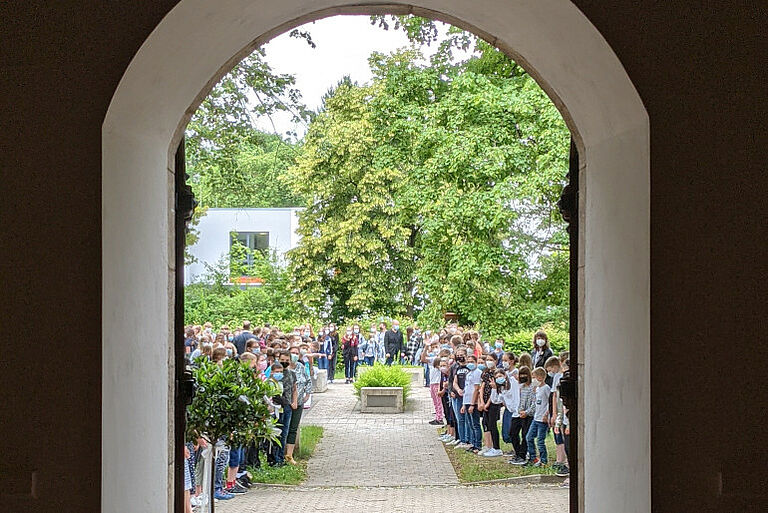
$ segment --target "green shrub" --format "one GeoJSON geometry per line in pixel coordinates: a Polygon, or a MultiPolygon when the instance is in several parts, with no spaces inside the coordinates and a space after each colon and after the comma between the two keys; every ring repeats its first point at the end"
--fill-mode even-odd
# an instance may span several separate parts
{"type": "Polygon", "coordinates": [[[377,362],[374,366],[365,371],[360,373],[354,384],[354,394],[359,398],[361,394],[361,388],[366,387],[402,387],[403,391],[403,402],[405,402],[411,391],[411,376],[398,365],[387,366],[377,362]]]}

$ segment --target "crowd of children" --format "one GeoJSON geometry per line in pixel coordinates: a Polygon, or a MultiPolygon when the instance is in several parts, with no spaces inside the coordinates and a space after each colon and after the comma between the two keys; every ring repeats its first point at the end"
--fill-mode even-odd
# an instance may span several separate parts
{"type": "Polygon", "coordinates": [[[532,352],[519,355],[503,350],[503,340],[497,339],[492,347],[486,344],[478,344],[474,334],[462,334],[460,328],[454,325],[448,327],[447,332],[433,335],[425,346],[420,359],[430,365],[429,384],[435,408],[435,419],[430,423],[446,426],[440,438],[446,445],[465,450],[486,458],[500,457],[505,455],[500,446],[501,441],[512,445],[513,450],[507,454],[509,464],[539,467],[549,466],[550,459],[545,442],[551,428],[553,432],[556,449],[555,461],[552,465],[557,475],[565,477],[569,475],[567,455],[570,430],[567,412],[560,396],[558,386],[563,373],[568,370],[569,355],[566,350],[558,356],[553,356],[545,331],[539,331],[534,335],[532,352]]]}
{"type": "Polygon", "coordinates": [[[447,445],[488,458],[503,456],[501,440],[513,446],[508,462],[513,465],[548,466],[549,456],[545,443],[549,430],[553,429],[556,448],[555,472],[561,476],[568,476],[567,452],[569,431],[567,411],[559,397],[558,384],[569,363],[567,351],[554,357],[545,331],[535,333],[532,352],[519,355],[504,351],[504,341],[498,338],[492,346],[481,341],[479,334],[450,324],[438,332],[422,331],[412,325],[402,334],[398,321],[393,321],[389,330],[384,322],[371,326],[366,336],[357,323],[347,327],[341,335],[334,324],[323,326],[316,334],[310,325],[298,326],[288,333],[268,325],[253,329],[247,320],[240,328],[231,331],[227,325],[214,332],[211,323],[186,327],[185,350],[191,366],[204,357],[216,363],[230,358],[246,362],[262,380],[272,380],[281,393],[265,399],[280,428],[279,442],[256,444],[246,447],[231,447],[222,439],[211,448],[202,440],[188,445],[185,484],[188,513],[195,507],[206,505],[208,485],[204,481],[204,466],[208,461],[208,476],[214,483],[214,499],[229,500],[251,488],[248,469],[262,465],[262,451],[269,466],[294,465],[293,451],[303,410],[311,406],[313,383],[318,369],[327,369],[329,382],[333,382],[338,354],[343,358],[346,383],[354,381],[357,364],[394,363],[424,364],[426,386],[430,388],[436,417],[429,423],[446,427],[439,439],[447,445]]]}

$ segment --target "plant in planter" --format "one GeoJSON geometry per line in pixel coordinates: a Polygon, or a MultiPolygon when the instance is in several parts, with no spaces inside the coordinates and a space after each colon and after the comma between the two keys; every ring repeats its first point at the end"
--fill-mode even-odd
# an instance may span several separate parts
{"type": "Polygon", "coordinates": [[[359,399],[362,387],[401,387],[403,390],[403,403],[405,403],[407,398],[411,391],[411,376],[398,365],[389,366],[376,362],[375,365],[359,375],[354,384],[354,393],[359,399]]]}
{"type": "MultiPolygon", "coordinates": [[[[194,397],[187,409],[187,440],[196,440],[200,437],[213,447],[219,439],[233,447],[244,446],[253,441],[267,440],[276,441],[276,421],[270,414],[264,396],[271,397],[279,393],[276,387],[269,382],[262,381],[247,364],[232,360],[224,360],[221,366],[201,358],[197,367],[192,370],[196,388],[194,397]]],[[[210,497],[213,497],[213,478],[211,484],[210,497]]]]}

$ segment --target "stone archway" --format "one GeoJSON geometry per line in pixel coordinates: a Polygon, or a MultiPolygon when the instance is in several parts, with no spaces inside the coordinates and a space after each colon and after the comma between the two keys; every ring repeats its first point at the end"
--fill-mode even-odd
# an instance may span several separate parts
{"type": "Polygon", "coordinates": [[[114,95],[102,128],[103,289],[102,432],[102,512],[171,511],[173,455],[172,397],[173,255],[173,153],[187,120],[214,82],[247,52],[270,37],[309,20],[345,13],[412,12],[473,30],[510,54],[534,76],[560,109],[578,145],[582,168],[581,240],[579,246],[581,336],[580,407],[587,422],[581,423],[580,496],[584,511],[650,511],[650,279],[649,128],[646,110],[620,62],[594,26],[569,0],[477,0],[421,0],[395,5],[337,0],[224,0],[217,2],[182,0],[160,23],[133,58],[114,95]]]}

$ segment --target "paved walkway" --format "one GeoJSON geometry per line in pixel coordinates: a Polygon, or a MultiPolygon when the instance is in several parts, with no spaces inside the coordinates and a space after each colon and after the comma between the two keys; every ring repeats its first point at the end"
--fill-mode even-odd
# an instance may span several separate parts
{"type": "Polygon", "coordinates": [[[501,500],[519,512],[564,512],[568,510],[568,490],[557,486],[537,485],[522,485],[465,486],[460,484],[442,445],[437,439],[435,427],[427,423],[435,417],[428,388],[415,387],[404,414],[360,414],[358,401],[352,393],[352,385],[338,383],[329,385],[328,392],[314,395],[312,408],[303,415],[302,424],[324,426],[324,435],[308,465],[308,480],[302,486],[286,488],[255,485],[248,493],[229,501],[217,501],[216,511],[223,513],[247,513],[261,511],[270,505],[289,504],[292,511],[355,512],[428,512],[470,503],[474,510],[497,508],[501,500]]]}

